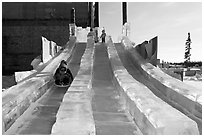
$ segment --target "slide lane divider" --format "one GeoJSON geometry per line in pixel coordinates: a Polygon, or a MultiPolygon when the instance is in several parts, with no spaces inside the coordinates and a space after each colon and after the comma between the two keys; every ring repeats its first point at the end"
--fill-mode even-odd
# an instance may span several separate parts
{"type": "Polygon", "coordinates": [[[54,135],[95,135],[95,124],[94,122],[92,108],[91,103],[93,94],[92,87],[92,75],[93,69],[94,51],[95,47],[94,45],[94,41],[92,37],[88,37],[87,41],[87,45],[84,53],[81,60],[80,68],[78,72],[71,85],[65,94],[56,116],[56,121],[53,126],[52,129],[51,134],[54,135]]]}

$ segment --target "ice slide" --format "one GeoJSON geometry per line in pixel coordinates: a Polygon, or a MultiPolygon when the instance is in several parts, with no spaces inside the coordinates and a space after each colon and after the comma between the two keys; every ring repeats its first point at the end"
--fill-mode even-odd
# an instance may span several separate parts
{"type": "MultiPolygon", "coordinates": [[[[107,38],[107,43],[103,44],[94,44],[93,39],[88,38],[86,44],[79,44],[73,51],[73,55],[70,59],[72,64],[71,71],[73,71],[75,78],[69,89],[59,89],[51,86],[50,91],[45,96],[45,98],[40,98],[36,105],[31,106],[30,112],[24,114],[31,114],[27,124],[23,125],[23,124],[10,128],[14,131],[7,134],[38,134],[69,135],[73,134],[86,135],[108,135],[119,135],[123,134],[127,135],[138,134],[191,134],[199,134],[197,124],[196,122],[179,111],[170,105],[168,102],[164,101],[154,93],[157,88],[149,78],[148,70],[142,71],[143,67],[140,63],[143,59],[136,60],[132,59],[127,48],[120,44],[113,44],[111,38],[107,38]],[[85,50],[85,45],[87,45],[85,50]]],[[[122,44],[128,44],[124,40],[122,44]]],[[[169,93],[170,98],[172,94],[169,93]]]]}
{"type": "MultiPolygon", "coordinates": [[[[145,85],[133,77],[129,73],[121,61],[114,44],[112,42],[110,38],[107,43],[91,44],[89,49],[82,57],[82,63],[79,72],[64,97],[58,112],[56,121],[52,128],[52,135],[70,135],[74,134],[81,135],[133,135],[150,134],[148,135],[161,134],[165,135],[172,134],[199,134],[197,123],[158,97],[145,85]]],[[[140,78],[145,80],[147,78],[140,78]]],[[[136,74],[139,76],[142,74],[136,74]]]]}
{"type": "Polygon", "coordinates": [[[197,123],[197,125],[199,129],[200,135],[202,132],[202,99],[201,101],[202,96],[201,91],[185,84],[182,82],[176,79],[171,77],[164,73],[158,68],[155,67],[143,59],[140,55],[135,48],[132,47],[131,43],[128,39],[127,37],[123,37],[122,43],[116,43],[115,46],[120,59],[124,66],[127,70],[130,75],[139,82],[143,84],[152,91],[152,93],[170,105],[174,108],[181,112],[197,123]]]}
{"type": "MultiPolygon", "coordinates": [[[[18,109],[15,109],[15,105],[9,107],[8,104],[10,99],[10,94],[15,94],[15,92],[3,96],[3,114],[4,121],[3,125],[6,130],[5,134],[9,135],[18,134],[28,134],[32,135],[37,134],[37,135],[50,134],[52,126],[56,119],[56,114],[58,110],[64,95],[68,88],[61,88],[54,86],[54,81],[50,80],[49,85],[40,90],[36,87],[40,87],[40,85],[36,86],[35,82],[31,85],[26,83],[26,80],[24,85],[18,85],[18,87],[12,87],[17,88],[22,90],[17,90],[15,91],[20,91],[21,97],[22,102],[16,97],[18,109]],[[16,113],[22,113],[22,115],[18,115],[20,118],[14,117],[16,113]],[[33,97],[36,98],[35,96],[39,96],[38,100],[34,101],[33,97]],[[28,94],[30,88],[32,93],[28,94]],[[6,123],[11,118],[10,123],[6,123]],[[27,111],[25,106],[23,106],[27,104],[27,111]],[[5,114],[8,110],[10,113],[5,114]],[[27,92],[28,95],[24,94],[27,92]],[[25,89],[26,85],[27,89],[25,89]],[[23,110],[24,107],[24,112],[23,110]]],[[[79,69],[80,65],[81,58],[84,52],[86,47],[86,43],[76,43],[73,41],[67,45],[70,52],[67,52],[66,49],[54,60],[50,67],[54,67],[54,64],[58,65],[61,59],[66,59],[69,67],[73,75],[75,77],[79,69]],[[71,51],[70,47],[74,47],[71,51]],[[57,60],[59,56],[59,62],[57,60]]],[[[41,72],[40,74],[32,78],[27,80],[28,82],[34,79],[37,84],[38,78],[42,80],[47,76],[40,76],[41,72]]],[[[54,73],[54,70],[47,68],[46,72],[50,71],[54,73]]],[[[52,74],[48,76],[52,79],[52,74]]]]}

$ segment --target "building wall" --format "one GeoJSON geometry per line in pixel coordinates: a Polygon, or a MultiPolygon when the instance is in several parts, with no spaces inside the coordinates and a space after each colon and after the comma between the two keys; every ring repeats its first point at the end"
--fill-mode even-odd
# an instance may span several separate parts
{"type": "Polygon", "coordinates": [[[79,26],[86,27],[88,22],[88,3],[82,2],[81,3],[67,2],[68,3],[62,2],[57,3],[51,2],[48,3],[44,2],[28,2],[30,3],[22,2],[3,2],[2,5],[2,50],[3,56],[2,54],[3,75],[7,73],[12,73],[16,71],[31,70],[32,68],[30,64],[33,59],[37,56],[41,54],[42,50],[41,40],[41,36],[45,37],[49,40],[55,41],[58,45],[62,45],[66,44],[69,38],[69,29],[68,27],[71,20],[71,10],[74,6],[76,13],[76,25],[79,26]]]}

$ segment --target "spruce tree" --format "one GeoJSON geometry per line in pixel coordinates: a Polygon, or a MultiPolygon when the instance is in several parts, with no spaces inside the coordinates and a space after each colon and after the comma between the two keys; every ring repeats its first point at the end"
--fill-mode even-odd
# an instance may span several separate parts
{"type": "Polygon", "coordinates": [[[186,45],[185,49],[185,53],[184,58],[185,59],[184,63],[185,67],[189,67],[188,66],[190,62],[190,55],[191,57],[190,51],[191,47],[190,46],[192,42],[191,43],[190,33],[188,33],[188,37],[185,44],[186,45]]]}

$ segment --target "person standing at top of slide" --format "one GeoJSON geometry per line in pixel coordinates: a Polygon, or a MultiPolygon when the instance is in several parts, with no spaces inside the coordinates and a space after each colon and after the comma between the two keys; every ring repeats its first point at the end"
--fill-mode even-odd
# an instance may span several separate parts
{"type": "Polygon", "coordinates": [[[106,35],[105,30],[106,29],[102,30],[102,34],[101,34],[100,38],[102,38],[102,43],[105,43],[105,39],[106,35]]]}
{"type": "Polygon", "coordinates": [[[95,37],[95,31],[94,33],[93,28],[90,28],[90,32],[88,33],[87,37],[95,37]]]}

